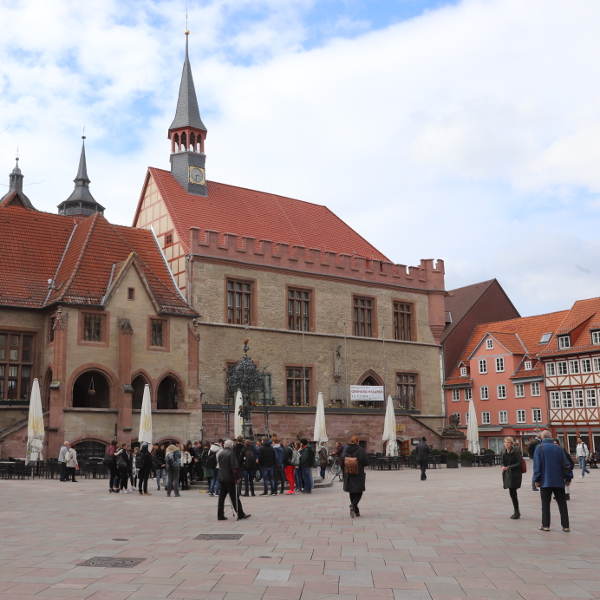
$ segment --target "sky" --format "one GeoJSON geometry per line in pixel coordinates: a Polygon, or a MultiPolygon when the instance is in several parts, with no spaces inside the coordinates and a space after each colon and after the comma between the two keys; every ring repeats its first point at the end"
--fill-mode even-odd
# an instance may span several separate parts
{"type": "MultiPolygon", "coordinates": [[[[190,58],[203,121],[207,127],[207,179],[325,204],[397,264],[418,265],[422,258],[444,259],[447,290],[496,277],[523,316],[565,309],[578,299],[600,296],[600,241],[598,233],[600,210],[600,35],[600,3],[577,0],[188,0],[190,58]]],[[[0,0],[0,185],[4,193],[18,148],[27,194],[36,208],[51,212],[72,192],[84,126],[91,190],[110,221],[130,225],[148,166],[169,169],[167,130],[174,115],[185,46],[186,0],[51,0],[0,0]]]]}

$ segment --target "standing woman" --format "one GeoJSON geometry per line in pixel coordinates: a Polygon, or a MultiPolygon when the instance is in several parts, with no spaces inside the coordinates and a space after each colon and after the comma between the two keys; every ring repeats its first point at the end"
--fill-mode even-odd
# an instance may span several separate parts
{"type": "Polygon", "coordinates": [[[139,495],[151,495],[148,491],[148,480],[151,474],[151,472],[153,461],[152,457],[148,449],[148,443],[143,441],[137,459],[137,464],[140,465],[138,470],[139,486],[139,495]]]}
{"type": "Polygon", "coordinates": [[[128,486],[128,482],[131,462],[130,457],[127,451],[127,443],[122,443],[120,449],[115,453],[116,459],[116,465],[119,473],[120,481],[120,493],[129,493],[128,486]]]}
{"type": "MultiPolygon", "coordinates": [[[[369,463],[368,457],[364,449],[359,444],[358,436],[352,436],[349,443],[341,456],[340,463],[344,473],[343,491],[349,493],[350,505],[350,514],[351,518],[360,517],[360,512],[358,506],[365,488],[366,475],[364,469],[369,463]],[[346,460],[349,459],[357,459],[358,468],[356,473],[348,473],[346,470],[346,460]]],[[[350,470],[350,464],[348,464],[348,470],[350,470]]]]}
{"type": "Polygon", "coordinates": [[[509,489],[510,496],[514,507],[514,513],[510,519],[519,519],[520,515],[517,491],[521,486],[522,480],[522,472],[521,468],[522,460],[522,455],[520,451],[514,447],[514,439],[511,437],[504,437],[504,449],[502,452],[502,471],[503,485],[504,489],[509,489]]]}
{"type": "Polygon", "coordinates": [[[119,489],[119,480],[118,471],[116,465],[116,461],[115,454],[117,450],[117,446],[118,444],[116,439],[113,439],[109,447],[105,456],[105,463],[109,470],[109,492],[114,493],[118,493],[119,489]]]}

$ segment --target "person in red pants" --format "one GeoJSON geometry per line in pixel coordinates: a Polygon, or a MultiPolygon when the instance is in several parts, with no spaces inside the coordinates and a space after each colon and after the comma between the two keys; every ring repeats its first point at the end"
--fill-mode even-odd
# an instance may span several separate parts
{"type": "Polygon", "coordinates": [[[284,461],[283,463],[285,475],[289,485],[290,490],[285,493],[288,494],[295,494],[295,476],[294,472],[299,462],[299,454],[295,448],[293,443],[289,443],[288,439],[283,439],[284,453],[284,461]]]}

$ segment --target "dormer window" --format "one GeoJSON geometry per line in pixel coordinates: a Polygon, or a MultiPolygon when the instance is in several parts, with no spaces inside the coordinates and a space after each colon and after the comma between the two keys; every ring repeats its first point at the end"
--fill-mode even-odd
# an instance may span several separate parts
{"type": "Polygon", "coordinates": [[[465,367],[461,367],[460,370],[460,376],[462,377],[466,377],[467,375],[467,368],[465,367]]]}
{"type": "Polygon", "coordinates": [[[487,339],[486,342],[486,347],[489,351],[490,350],[494,348],[494,344],[493,339],[487,339]]]}
{"type": "Polygon", "coordinates": [[[524,365],[524,369],[527,371],[533,370],[532,369],[532,362],[530,361],[525,361],[524,365]]]}
{"type": "Polygon", "coordinates": [[[592,331],[591,334],[592,344],[595,345],[600,345],[600,331],[592,331]]]}
{"type": "Polygon", "coordinates": [[[570,336],[566,335],[562,336],[558,336],[558,348],[561,349],[569,348],[571,347],[570,340],[570,336]]]}
{"type": "Polygon", "coordinates": [[[541,338],[539,343],[541,344],[545,344],[549,342],[553,334],[551,332],[549,333],[544,333],[541,338]]]}

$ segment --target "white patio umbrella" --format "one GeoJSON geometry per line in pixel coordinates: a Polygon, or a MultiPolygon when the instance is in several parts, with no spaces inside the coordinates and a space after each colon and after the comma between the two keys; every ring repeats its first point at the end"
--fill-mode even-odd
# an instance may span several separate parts
{"type": "Polygon", "coordinates": [[[239,389],[236,394],[235,400],[234,417],[234,437],[242,436],[243,428],[243,419],[240,415],[240,410],[242,406],[242,394],[239,389]]]}
{"type": "Polygon", "coordinates": [[[384,430],[382,438],[382,441],[387,442],[386,451],[386,456],[398,456],[398,448],[396,438],[396,423],[395,414],[392,397],[388,394],[388,398],[384,423],[384,430]]]}
{"type": "Polygon", "coordinates": [[[322,392],[318,392],[318,396],[315,419],[314,434],[313,438],[317,443],[318,448],[322,442],[327,442],[328,438],[326,430],[324,407],[324,400],[322,392]]]}
{"type": "Polygon", "coordinates": [[[480,452],[479,436],[477,416],[472,398],[469,403],[467,434],[468,450],[474,454],[479,454],[480,452]]]}
{"type": "Polygon", "coordinates": [[[42,460],[42,447],[45,434],[40,390],[38,379],[34,379],[30,398],[28,422],[28,435],[26,459],[25,463],[34,462],[39,459],[42,460]]]}
{"type": "Polygon", "coordinates": [[[141,409],[139,430],[138,439],[139,443],[147,442],[151,450],[153,437],[152,432],[152,421],[151,402],[149,385],[146,383],[144,390],[141,409]]]}

